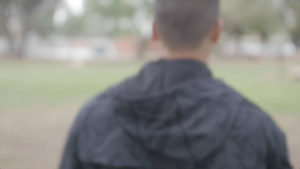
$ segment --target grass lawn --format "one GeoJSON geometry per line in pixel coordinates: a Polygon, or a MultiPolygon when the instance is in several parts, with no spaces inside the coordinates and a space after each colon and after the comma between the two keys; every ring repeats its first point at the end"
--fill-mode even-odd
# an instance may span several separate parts
{"type": "Polygon", "coordinates": [[[229,63],[215,62],[212,65],[213,72],[215,73],[215,76],[221,78],[229,84],[235,89],[239,91],[249,99],[254,102],[260,106],[265,110],[271,113],[295,113],[300,114],[300,81],[296,81],[291,75],[290,69],[292,69],[292,63],[288,66],[286,72],[281,73],[281,69],[278,63],[263,61],[265,62],[239,62],[229,63]]]}
{"type": "MultiPolygon", "coordinates": [[[[116,63],[98,63],[90,64],[80,69],[75,69],[65,63],[50,62],[30,61],[14,62],[16,61],[0,61],[0,110],[8,110],[28,108],[36,106],[40,106],[53,107],[68,104],[82,104],[88,99],[107,88],[111,85],[118,82],[131,75],[136,74],[143,64],[138,62],[116,63]]],[[[211,66],[215,76],[225,81],[266,110],[273,113],[300,113],[300,82],[295,81],[288,77],[279,77],[278,68],[276,64],[268,62],[248,62],[244,61],[228,62],[214,61],[211,66]]]]}

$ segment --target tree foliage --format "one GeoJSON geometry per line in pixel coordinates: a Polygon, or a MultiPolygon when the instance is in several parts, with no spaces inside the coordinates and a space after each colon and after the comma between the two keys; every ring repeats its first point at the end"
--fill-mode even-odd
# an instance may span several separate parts
{"type": "Polygon", "coordinates": [[[124,34],[129,34],[136,33],[140,25],[136,25],[136,20],[139,15],[143,15],[147,17],[152,15],[151,0],[141,0],[137,1],[127,0],[85,0],[85,13],[81,16],[73,16],[69,18],[64,26],[60,30],[62,33],[70,35],[77,35],[81,34],[88,35],[101,35],[116,36],[124,34]],[[79,29],[73,30],[74,26],[79,29]]]}
{"type": "Polygon", "coordinates": [[[26,49],[26,41],[29,33],[34,30],[35,31],[43,33],[47,32],[43,30],[49,29],[52,21],[53,13],[54,13],[56,4],[59,0],[0,0],[0,31],[4,34],[6,38],[9,43],[10,50],[10,54],[15,57],[22,58],[26,49]]]}
{"type": "Polygon", "coordinates": [[[261,34],[264,37],[270,36],[275,32],[283,29],[284,23],[284,9],[278,4],[274,4],[274,0],[250,0],[252,1],[244,0],[224,0],[222,6],[222,14],[225,24],[225,30],[232,34],[257,33],[261,34]]]}
{"type": "Polygon", "coordinates": [[[300,47],[300,1],[296,0],[287,0],[287,2],[289,9],[293,12],[291,12],[294,17],[294,24],[292,28],[290,30],[292,38],[295,44],[299,47],[300,47]]]}

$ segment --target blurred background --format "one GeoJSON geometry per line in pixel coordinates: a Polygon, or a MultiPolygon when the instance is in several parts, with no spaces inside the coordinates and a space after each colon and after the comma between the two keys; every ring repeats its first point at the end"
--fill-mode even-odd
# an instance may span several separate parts
{"type": "MultiPolygon", "coordinates": [[[[70,126],[80,107],[90,98],[106,89],[110,86],[137,72],[146,62],[160,58],[160,46],[151,40],[151,33],[153,16],[152,0],[0,0],[0,169],[50,169],[57,168],[66,136],[70,126]]],[[[227,82],[265,110],[276,120],[286,133],[288,141],[292,162],[295,168],[300,167],[300,53],[300,0],[222,0],[222,17],[224,24],[224,30],[222,38],[215,51],[210,65],[215,76],[227,82]]]]}

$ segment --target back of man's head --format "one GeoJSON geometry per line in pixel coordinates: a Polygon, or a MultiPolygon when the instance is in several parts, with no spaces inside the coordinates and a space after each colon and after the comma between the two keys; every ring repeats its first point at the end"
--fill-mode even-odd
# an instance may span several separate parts
{"type": "Polygon", "coordinates": [[[168,49],[173,50],[191,49],[198,48],[206,37],[212,31],[218,20],[219,16],[219,0],[156,0],[155,5],[155,14],[156,28],[161,40],[165,44],[168,49]]]}

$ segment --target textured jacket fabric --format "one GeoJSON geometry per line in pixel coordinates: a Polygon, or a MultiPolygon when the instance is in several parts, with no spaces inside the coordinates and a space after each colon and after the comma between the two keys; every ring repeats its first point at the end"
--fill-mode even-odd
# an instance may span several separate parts
{"type": "Polygon", "coordinates": [[[288,155],[284,135],[271,118],[260,109],[221,81],[214,79],[211,73],[205,65],[200,62],[189,60],[159,60],[145,66],[138,75],[134,76],[115,86],[88,102],[79,114],[70,132],[61,163],[60,169],[290,169],[288,155]]]}

